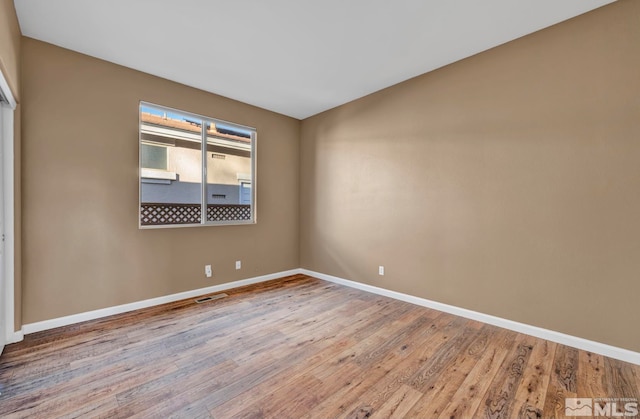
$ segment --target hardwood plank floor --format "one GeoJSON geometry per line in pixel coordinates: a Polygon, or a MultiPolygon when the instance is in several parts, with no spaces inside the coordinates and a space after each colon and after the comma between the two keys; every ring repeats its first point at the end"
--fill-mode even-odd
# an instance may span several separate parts
{"type": "Polygon", "coordinates": [[[612,398],[640,398],[640,367],[496,327],[300,275],[290,277],[227,291],[230,296],[198,305],[191,299],[25,336],[25,341],[7,346],[0,360],[0,418],[327,418],[541,418],[564,417],[565,397],[612,398]]]}

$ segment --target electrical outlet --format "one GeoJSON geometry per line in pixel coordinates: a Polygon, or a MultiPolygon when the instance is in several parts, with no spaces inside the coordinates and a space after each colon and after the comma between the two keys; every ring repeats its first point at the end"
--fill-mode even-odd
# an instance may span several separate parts
{"type": "Polygon", "coordinates": [[[379,266],[379,270],[378,271],[379,275],[383,276],[385,274],[384,270],[385,270],[384,266],[379,266]]]}
{"type": "Polygon", "coordinates": [[[210,265],[205,265],[205,273],[206,277],[212,277],[212,266],[210,265]]]}
{"type": "Polygon", "coordinates": [[[242,262],[239,260],[238,259],[235,263],[235,269],[237,270],[241,269],[242,266],[242,262]]]}

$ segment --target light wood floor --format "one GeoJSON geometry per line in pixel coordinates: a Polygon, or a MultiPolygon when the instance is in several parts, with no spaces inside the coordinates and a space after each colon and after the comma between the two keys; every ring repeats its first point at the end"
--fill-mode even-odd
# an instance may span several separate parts
{"type": "Polygon", "coordinates": [[[387,418],[531,418],[564,417],[564,397],[619,397],[640,399],[640,367],[466,319],[299,275],[227,292],[230,297],[201,304],[188,300],[26,336],[25,341],[6,347],[0,361],[0,418],[100,417],[105,418],[387,418]]]}

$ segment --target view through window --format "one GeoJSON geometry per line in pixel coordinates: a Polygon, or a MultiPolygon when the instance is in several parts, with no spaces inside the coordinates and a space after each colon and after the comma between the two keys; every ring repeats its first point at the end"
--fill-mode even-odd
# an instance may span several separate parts
{"type": "Polygon", "coordinates": [[[192,225],[245,224],[255,222],[255,163],[256,131],[251,128],[189,113],[142,102],[139,111],[140,126],[139,133],[140,161],[140,209],[139,218],[141,227],[192,225]]]}

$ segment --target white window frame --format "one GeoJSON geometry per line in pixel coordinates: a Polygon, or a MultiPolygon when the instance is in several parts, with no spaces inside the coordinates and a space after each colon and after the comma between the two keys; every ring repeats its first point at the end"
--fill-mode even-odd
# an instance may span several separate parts
{"type": "Polygon", "coordinates": [[[171,180],[175,180],[176,173],[166,171],[166,177],[155,177],[161,175],[162,170],[146,169],[142,169],[141,152],[139,151],[139,192],[138,221],[140,229],[174,228],[208,226],[257,224],[256,186],[257,182],[257,130],[254,128],[186,111],[144,101],[140,101],[138,109],[139,122],[138,127],[139,134],[138,145],[140,151],[142,143],[147,143],[141,139],[141,126],[142,122],[140,116],[142,107],[145,106],[198,119],[205,123],[215,124],[250,132],[251,174],[248,179],[251,183],[251,195],[250,218],[245,220],[211,221],[207,220],[208,195],[207,190],[207,129],[201,129],[201,152],[202,158],[201,167],[202,171],[201,184],[201,223],[181,224],[143,225],[141,221],[140,210],[142,203],[142,186],[144,178],[171,180]],[[148,170],[153,170],[154,173],[149,173],[148,170]]]}

